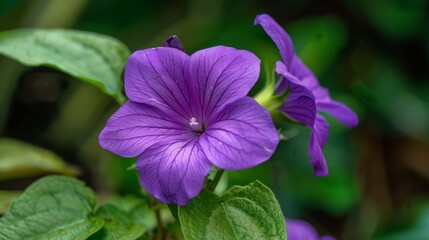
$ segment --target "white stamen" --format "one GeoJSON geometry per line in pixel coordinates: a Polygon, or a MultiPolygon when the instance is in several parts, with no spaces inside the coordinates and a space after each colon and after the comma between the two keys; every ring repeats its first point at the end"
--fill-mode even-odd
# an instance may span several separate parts
{"type": "Polygon", "coordinates": [[[195,117],[192,117],[190,120],[189,125],[190,123],[190,127],[191,126],[199,125],[199,123],[197,122],[195,117]]]}

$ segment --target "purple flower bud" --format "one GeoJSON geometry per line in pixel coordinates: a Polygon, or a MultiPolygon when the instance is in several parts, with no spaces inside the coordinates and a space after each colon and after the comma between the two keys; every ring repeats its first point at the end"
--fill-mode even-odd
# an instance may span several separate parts
{"type": "Polygon", "coordinates": [[[181,51],[185,52],[185,51],[181,42],[179,38],[175,35],[173,35],[164,41],[164,47],[168,47],[175,48],[181,51]]]}

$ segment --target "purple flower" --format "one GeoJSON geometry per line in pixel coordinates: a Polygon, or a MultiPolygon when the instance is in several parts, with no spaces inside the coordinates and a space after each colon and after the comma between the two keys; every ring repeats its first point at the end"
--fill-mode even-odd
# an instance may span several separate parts
{"type": "Polygon", "coordinates": [[[328,236],[319,237],[318,233],[314,227],[305,221],[296,219],[287,219],[286,221],[288,240],[335,240],[335,238],[328,236]]]}
{"type": "Polygon", "coordinates": [[[288,90],[288,96],[284,104],[280,110],[289,118],[305,125],[311,129],[308,154],[311,159],[310,162],[312,164],[315,174],[319,176],[327,175],[328,171],[324,155],[322,149],[325,144],[329,134],[329,125],[323,116],[318,113],[318,111],[323,111],[330,114],[343,124],[350,127],[355,127],[358,122],[357,116],[352,110],[342,103],[332,100],[328,90],[320,85],[316,77],[311,71],[300,59],[295,53],[292,41],[290,37],[280,25],[267,14],[257,15],[255,21],[255,25],[260,24],[277,46],[283,61],[278,61],[276,65],[276,72],[282,76],[277,83],[276,93],[280,94],[288,90]]]}
{"type": "MultiPolygon", "coordinates": [[[[258,79],[260,60],[250,52],[222,46],[218,46],[199,51],[190,56],[177,48],[163,47],[147,49],[133,53],[129,59],[125,69],[125,90],[129,99],[108,121],[99,137],[100,145],[107,150],[124,157],[138,157],[136,166],[140,176],[140,183],[148,192],[163,202],[184,205],[200,192],[211,165],[228,170],[237,170],[251,167],[266,161],[273,153],[279,141],[278,133],[268,112],[253,99],[245,96],[258,79]]],[[[166,46],[181,46],[179,41],[175,43],[167,42],[166,46]]]]}

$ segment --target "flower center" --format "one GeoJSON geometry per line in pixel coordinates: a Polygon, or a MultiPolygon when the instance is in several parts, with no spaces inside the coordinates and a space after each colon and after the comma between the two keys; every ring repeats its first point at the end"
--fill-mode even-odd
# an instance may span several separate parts
{"type": "Polygon", "coordinates": [[[195,117],[193,117],[189,120],[189,124],[193,132],[194,133],[198,135],[201,135],[204,131],[204,126],[201,126],[199,122],[198,123],[195,117]]]}

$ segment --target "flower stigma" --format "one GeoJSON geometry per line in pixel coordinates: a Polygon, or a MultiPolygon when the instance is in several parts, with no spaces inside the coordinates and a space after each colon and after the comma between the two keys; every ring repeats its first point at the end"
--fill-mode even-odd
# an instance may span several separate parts
{"type": "Polygon", "coordinates": [[[193,132],[194,133],[197,135],[201,135],[204,131],[204,130],[196,120],[195,116],[194,118],[193,116],[189,121],[189,125],[190,125],[193,132]]]}

